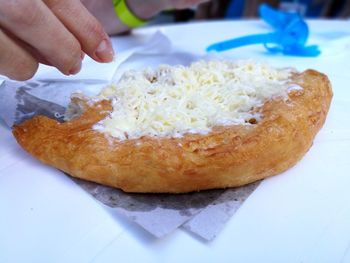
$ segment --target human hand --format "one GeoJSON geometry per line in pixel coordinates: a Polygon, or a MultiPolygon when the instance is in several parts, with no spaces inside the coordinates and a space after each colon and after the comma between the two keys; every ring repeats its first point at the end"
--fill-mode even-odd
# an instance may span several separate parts
{"type": "MultiPolygon", "coordinates": [[[[147,20],[151,18],[160,12],[164,10],[171,9],[180,9],[187,8],[210,0],[144,0],[125,0],[129,8],[138,18],[142,19],[147,20]]],[[[81,0],[85,6],[101,23],[104,27],[107,33],[112,34],[116,34],[128,31],[131,29],[124,25],[118,19],[115,13],[112,0],[81,0]]]]}
{"type": "Polygon", "coordinates": [[[139,17],[145,19],[147,19],[153,16],[162,11],[170,9],[182,9],[189,8],[204,2],[208,2],[210,0],[146,0],[148,1],[140,0],[127,0],[127,3],[129,6],[135,13],[139,17]]]}
{"type": "Polygon", "coordinates": [[[164,1],[157,1],[159,2],[163,2],[164,6],[162,10],[173,8],[176,9],[183,9],[191,7],[205,2],[207,2],[210,0],[166,0],[164,1]]]}
{"type": "Polygon", "coordinates": [[[79,0],[0,0],[0,73],[13,79],[20,80],[26,80],[32,77],[38,69],[38,63],[44,63],[58,68],[65,75],[75,74],[80,71],[82,59],[85,53],[98,62],[110,62],[113,58],[113,50],[109,38],[98,21],[89,13],[79,0]]]}

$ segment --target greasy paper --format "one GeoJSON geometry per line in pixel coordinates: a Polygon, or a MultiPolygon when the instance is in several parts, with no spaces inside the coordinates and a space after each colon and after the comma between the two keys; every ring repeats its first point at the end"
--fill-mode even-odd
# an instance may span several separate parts
{"type": "MultiPolygon", "coordinates": [[[[186,194],[130,194],[123,191],[78,179],[73,180],[100,202],[114,209],[139,225],[158,238],[165,236],[181,226],[188,231],[192,232],[206,240],[211,240],[216,237],[225,224],[260,183],[255,183],[242,187],[225,190],[212,190],[186,194]]],[[[62,122],[65,110],[69,102],[71,93],[81,91],[88,95],[96,95],[109,81],[89,79],[75,80],[47,79],[22,82],[4,81],[0,87],[0,117],[10,127],[36,115],[44,115],[62,122]]],[[[125,70],[142,68],[146,66],[155,67],[161,64],[178,64],[187,65],[200,58],[192,54],[174,50],[169,40],[162,33],[157,33],[149,43],[120,55],[124,60],[119,66],[115,73],[112,81],[116,82],[125,70]]]]}

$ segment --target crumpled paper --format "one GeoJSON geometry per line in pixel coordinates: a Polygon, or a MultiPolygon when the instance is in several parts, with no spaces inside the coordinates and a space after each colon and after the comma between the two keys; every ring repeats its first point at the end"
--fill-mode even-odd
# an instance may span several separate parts
{"type": "MultiPolygon", "coordinates": [[[[139,225],[156,237],[161,238],[180,227],[199,236],[205,240],[209,241],[215,238],[227,222],[259,184],[258,182],[242,187],[224,190],[213,190],[184,194],[130,194],[117,189],[78,179],[73,179],[75,182],[100,202],[114,209],[139,225]]],[[[0,117],[10,127],[36,115],[44,115],[62,122],[65,110],[69,102],[71,93],[79,91],[91,96],[96,94],[110,81],[91,79],[74,80],[52,79],[34,80],[24,82],[4,81],[0,87],[0,117]]],[[[161,64],[180,64],[187,65],[201,57],[183,52],[174,50],[169,39],[160,33],[156,33],[148,44],[127,51],[119,56],[123,58],[114,75],[112,82],[117,81],[125,70],[142,68],[146,66],[155,67],[161,64]]]]}

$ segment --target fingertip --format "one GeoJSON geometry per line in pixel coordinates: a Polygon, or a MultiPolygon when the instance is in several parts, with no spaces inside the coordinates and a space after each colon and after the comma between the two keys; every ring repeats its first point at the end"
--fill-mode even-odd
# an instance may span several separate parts
{"type": "Polygon", "coordinates": [[[93,58],[98,61],[101,62],[105,63],[112,62],[114,58],[114,51],[111,43],[109,39],[107,38],[103,39],[102,40],[99,44],[95,50],[93,54],[93,58]]]}
{"type": "Polygon", "coordinates": [[[67,75],[74,75],[80,72],[82,65],[82,61],[80,60],[78,60],[74,66],[69,70],[67,75]]]}
{"type": "Polygon", "coordinates": [[[39,65],[36,61],[32,60],[30,61],[25,62],[27,63],[22,63],[22,66],[18,66],[15,71],[9,73],[8,76],[10,79],[18,81],[25,81],[30,79],[33,78],[38,69],[39,65]]]}

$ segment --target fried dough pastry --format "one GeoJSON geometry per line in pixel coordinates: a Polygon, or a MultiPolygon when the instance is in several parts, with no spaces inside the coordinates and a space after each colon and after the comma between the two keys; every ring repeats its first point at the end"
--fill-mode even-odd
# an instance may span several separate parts
{"type": "Polygon", "coordinates": [[[181,138],[149,137],[121,141],[93,129],[93,125],[106,117],[112,109],[111,103],[108,99],[90,105],[76,99],[76,103],[84,104],[85,109],[81,116],[67,122],[63,123],[41,116],[35,117],[13,128],[13,133],[20,145],[28,152],[42,162],[55,167],[75,177],[122,189],[127,192],[154,193],[182,193],[207,189],[235,187],[250,183],[283,172],[297,163],[311,147],[314,137],[324,123],[331,102],[332,94],[330,82],[326,76],[313,70],[308,70],[302,73],[295,73],[292,78],[294,83],[303,88],[288,91],[288,98],[275,98],[267,101],[259,110],[263,118],[255,124],[245,125],[217,126],[208,134],[187,134],[181,138]]]}

